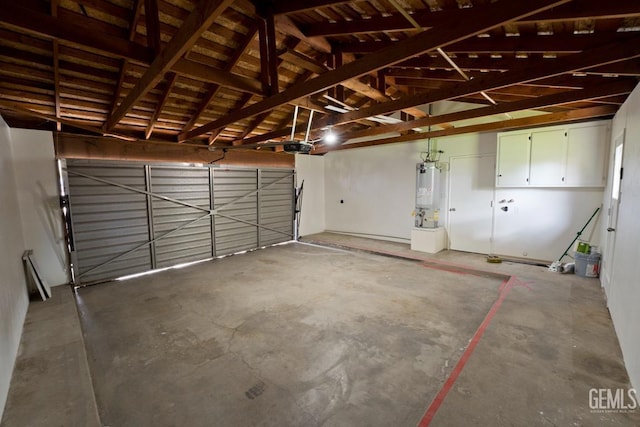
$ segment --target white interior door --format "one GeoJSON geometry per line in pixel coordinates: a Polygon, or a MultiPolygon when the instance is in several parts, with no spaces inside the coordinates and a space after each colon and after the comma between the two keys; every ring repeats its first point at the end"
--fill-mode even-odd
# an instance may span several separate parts
{"type": "Polygon", "coordinates": [[[485,254],[491,252],[491,242],[493,219],[493,209],[492,205],[494,194],[495,157],[491,155],[486,156],[452,157],[450,163],[449,212],[449,227],[450,249],[485,254]]]}
{"type": "Polygon", "coordinates": [[[614,253],[619,205],[621,196],[622,164],[624,144],[624,131],[615,139],[614,165],[613,165],[610,207],[608,214],[607,232],[608,231],[604,249],[601,273],[602,284],[605,288],[606,294],[610,296],[610,286],[612,282],[614,253]]]}

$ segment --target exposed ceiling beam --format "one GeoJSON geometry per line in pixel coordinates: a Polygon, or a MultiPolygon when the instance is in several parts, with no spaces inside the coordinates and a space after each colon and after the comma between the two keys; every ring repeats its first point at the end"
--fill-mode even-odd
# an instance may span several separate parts
{"type": "Polygon", "coordinates": [[[508,130],[533,127],[537,126],[570,122],[614,115],[619,107],[607,105],[586,108],[525,118],[507,120],[436,131],[403,135],[394,137],[357,143],[347,144],[332,147],[322,146],[311,152],[314,154],[324,154],[332,151],[365,147],[411,141],[429,138],[442,137],[461,134],[508,130]]]}
{"type": "MultiPolygon", "coordinates": [[[[213,83],[209,88],[202,101],[198,106],[196,111],[182,129],[182,133],[191,129],[198,121],[208,106],[216,96],[222,85],[213,83]]],[[[254,38],[258,28],[254,25],[249,31],[240,45],[236,48],[232,57],[228,61],[223,71],[230,72],[236,65],[254,38]]]]}
{"type": "Polygon", "coordinates": [[[113,57],[125,58],[138,63],[147,64],[151,61],[153,53],[147,47],[131,42],[125,38],[121,38],[106,34],[87,30],[87,26],[82,23],[59,17],[55,17],[24,7],[20,6],[19,2],[3,2],[0,12],[0,26],[6,27],[22,31],[71,44],[93,52],[105,53],[113,57]]]}
{"type": "MultiPolygon", "coordinates": [[[[284,59],[316,74],[322,74],[331,70],[331,68],[313,59],[293,50],[285,50],[279,54],[280,58],[284,59]]],[[[362,82],[358,79],[352,79],[343,82],[341,85],[355,92],[377,101],[384,102],[394,99],[380,90],[362,82]]],[[[416,108],[409,108],[406,112],[416,117],[423,117],[427,114],[416,108]]]]}
{"type": "Polygon", "coordinates": [[[483,78],[476,79],[458,84],[454,87],[422,93],[347,113],[336,118],[335,124],[342,123],[373,116],[398,111],[403,108],[456,98],[485,91],[559,75],[566,73],[628,59],[640,56],[640,38],[636,37],[625,42],[607,45],[588,50],[583,53],[556,59],[550,63],[536,67],[522,67],[509,72],[483,78]]]}
{"type": "MultiPolygon", "coordinates": [[[[59,46],[57,40],[53,40],[52,43],[53,68],[54,74],[54,94],[55,116],[56,118],[60,118],[61,114],[60,81],[59,52],[59,46]]],[[[51,11],[51,15],[55,17],[58,14],[59,0],[52,0],[50,5],[51,11]]],[[[61,123],[56,121],[56,130],[61,132],[61,123]]]]}
{"type": "MultiPolygon", "coordinates": [[[[456,58],[456,64],[461,68],[467,72],[472,71],[483,73],[486,75],[491,72],[501,72],[508,71],[525,67],[534,68],[549,65],[567,56],[563,55],[556,58],[545,58],[538,56],[531,56],[527,58],[516,58],[512,56],[501,58],[493,58],[487,57],[471,58],[460,56],[456,58]]],[[[395,75],[398,69],[425,69],[425,73],[431,70],[449,70],[452,68],[443,58],[433,58],[426,56],[413,58],[396,65],[390,68],[387,75],[395,75]]],[[[617,74],[616,70],[622,68],[623,61],[619,64],[608,65],[602,69],[607,73],[617,74]]],[[[630,40],[637,39],[638,34],[630,34],[616,43],[622,43],[626,40],[630,40]]],[[[626,61],[636,65],[637,61],[626,61]]],[[[593,45],[590,49],[596,46],[602,45],[593,45]]],[[[397,74],[399,77],[403,74],[397,74]]]]}
{"type": "Polygon", "coordinates": [[[279,0],[273,3],[273,14],[281,14],[294,13],[340,4],[348,3],[348,0],[307,0],[303,1],[297,0],[279,0]]]}
{"type": "MultiPolygon", "coordinates": [[[[251,100],[252,96],[249,94],[244,94],[236,104],[233,109],[239,109],[244,107],[251,100]]],[[[220,134],[224,129],[222,128],[217,130],[210,135],[208,139],[208,144],[211,145],[215,142],[220,134]]]]}
{"type": "Polygon", "coordinates": [[[241,75],[233,74],[224,70],[219,70],[198,62],[183,58],[176,61],[171,68],[174,71],[185,76],[201,81],[229,87],[241,91],[259,95],[263,95],[261,84],[255,80],[241,75]]]}
{"type": "MultiPolygon", "coordinates": [[[[621,18],[640,14],[640,4],[634,1],[622,0],[603,1],[599,0],[575,0],[569,4],[536,14],[530,15],[517,23],[530,24],[538,22],[552,22],[575,19],[592,19],[621,18]]],[[[308,37],[348,35],[375,32],[404,31],[413,31],[417,30],[399,13],[395,13],[390,16],[358,20],[342,21],[331,23],[326,22],[301,26],[300,30],[308,37]]],[[[455,19],[461,22],[467,22],[474,19],[475,14],[479,13],[483,8],[491,6],[480,6],[471,8],[442,10],[433,12],[428,9],[417,11],[410,16],[423,28],[430,28],[438,26],[442,20],[455,19]]]]}
{"type": "MultiPolygon", "coordinates": [[[[560,75],[578,70],[592,68],[597,66],[640,56],[640,44],[637,37],[618,44],[601,46],[578,54],[556,59],[544,65],[532,67],[526,65],[507,73],[501,73],[460,83],[452,87],[424,92],[349,112],[318,120],[313,123],[312,129],[319,129],[328,125],[340,125],[382,114],[390,113],[411,106],[416,106],[445,100],[461,98],[476,94],[483,90],[487,91],[516,84],[521,84],[560,75]]],[[[275,137],[276,131],[263,135],[251,138],[251,143],[262,141],[275,137]]]]}
{"type": "Polygon", "coordinates": [[[366,137],[394,132],[403,132],[422,127],[439,125],[445,123],[471,119],[512,112],[532,109],[536,109],[581,101],[585,101],[613,95],[626,94],[630,93],[636,85],[636,81],[629,80],[625,81],[617,81],[591,86],[587,88],[578,90],[571,90],[556,94],[543,96],[522,101],[511,102],[494,105],[419,119],[406,122],[375,127],[358,131],[347,132],[340,135],[340,140],[345,140],[366,137]]]}
{"type": "MultiPolygon", "coordinates": [[[[105,135],[102,129],[98,127],[89,126],[79,121],[51,115],[32,110],[21,106],[17,103],[3,100],[0,100],[0,107],[22,114],[56,123],[58,122],[62,124],[93,133],[101,135],[105,135]]],[[[136,138],[123,135],[116,133],[109,134],[120,139],[135,140],[136,138]]]]}
{"type": "Polygon", "coordinates": [[[105,131],[110,131],[127,113],[133,106],[140,99],[161,80],[163,76],[180,58],[185,53],[196,43],[198,39],[213,23],[234,0],[201,0],[195,8],[185,20],[179,30],[165,47],[161,54],[154,59],[149,68],[123,101],[108,119],[104,127],[105,131]]]}
{"type": "MultiPolygon", "coordinates": [[[[594,34],[560,35],[526,35],[503,37],[477,37],[466,39],[448,46],[446,52],[458,54],[470,53],[483,54],[497,53],[512,54],[516,52],[521,53],[576,53],[596,45],[613,42],[627,38],[628,34],[621,32],[599,32],[594,34]]],[[[356,53],[370,53],[398,42],[386,41],[367,41],[363,42],[356,42],[338,45],[343,52],[356,53]]]]}
{"type": "MultiPolygon", "coordinates": [[[[113,113],[117,107],[120,100],[123,85],[129,65],[129,59],[123,57],[120,67],[119,75],[110,109],[109,114],[113,113]]],[[[129,41],[133,41],[136,34],[136,30],[138,21],[142,12],[142,8],[144,4],[144,0],[135,0],[133,6],[133,12],[129,20],[129,41]]]]}
{"type": "Polygon", "coordinates": [[[457,20],[442,20],[438,29],[423,32],[400,42],[395,46],[389,47],[344,65],[339,69],[334,70],[302,83],[295,84],[285,91],[238,111],[229,114],[222,118],[190,131],[179,135],[179,140],[190,139],[237,121],[259,114],[296,99],[320,92],[345,81],[402,61],[410,57],[421,54],[483,32],[507,22],[542,11],[569,1],[570,0],[539,0],[524,2],[517,2],[500,0],[476,12],[466,25],[459,25],[457,20]]]}
{"type": "Polygon", "coordinates": [[[332,53],[332,46],[327,40],[322,37],[307,37],[287,16],[279,15],[274,18],[279,32],[296,38],[308,44],[315,49],[323,53],[332,53]]]}
{"type": "Polygon", "coordinates": [[[256,6],[256,12],[258,16],[259,38],[260,75],[264,92],[268,95],[274,95],[279,92],[279,80],[278,69],[279,65],[282,61],[278,57],[276,49],[277,42],[274,16],[272,12],[272,2],[255,2],[256,6]]]}
{"type": "Polygon", "coordinates": [[[158,118],[165,106],[165,105],[174,86],[177,78],[177,74],[173,72],[168,72],[166,77],[167,81],[160,100],[150,119],[149,123],[145,131],[145,139],[149,139],[151,135],[156,124],[158,118]]]}
{"type": "MultiPolygon", "coordinates": [[[[537,109],[579,101],[590,100],[602,97],[611,93],[616,94],[628,94],[635,86],[635,82],[630,80],[625,82],[612,82],[605,84],[596,85],[584,90],[574,90],[552,95],[521,101],[508,102],[497,105],[490,104],[486,107],[419,119],[401,123],[377,126],[365,129],[341,133],[339,138],[344,140],[396,132],[405,132],[413,129],[427,126],[446,125],[451,122],[529,109],[537,109]]],[[[238,145],[247,145],[254,144],[289,135],[290,128],[285,128],[259,135],[239,141],[233,141],[238,145]]],[[[327,125],[327,120],[319,120],[312,125],[313,130],[319,129],[327,125]]],[[[489,102],[481,98],[482,101],[489,102]]]]}
{"type": "Polygon", "coordinates": [[[147,45],[156,55],[160,53],[161,48],[160,25],[159,17],[157,0],[144,0],[145,17],[146,25],[147,45]]]}

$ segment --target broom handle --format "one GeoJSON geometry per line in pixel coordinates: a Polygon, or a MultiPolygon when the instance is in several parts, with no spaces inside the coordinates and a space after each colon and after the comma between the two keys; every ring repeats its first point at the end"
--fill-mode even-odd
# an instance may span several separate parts
{"type": "Polygon", "coordinates": [[[582,229],[578,232],[577,232],[576,236],[561,256],[557,261],[561,261],[563,257],[567,255],[568,251],[570,250],[573,245],[578,239],[589,224],[596,215],[600,209],[600,207],[597,207],[589,219],[585,224],[582,229]]]}

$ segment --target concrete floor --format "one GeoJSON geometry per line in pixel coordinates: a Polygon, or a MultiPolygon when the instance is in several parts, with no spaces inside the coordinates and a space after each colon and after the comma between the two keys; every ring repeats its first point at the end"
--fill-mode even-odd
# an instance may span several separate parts
{"type": "MultiPolygon", "coordinates": [[[[579,426],[640,425],[640,408],[630,413],[592,413],[589,407],[589,388],[629,388],[628,379],[598,280],[551,273],[543,268],[511,263],[487,264],[482,256],[446,251],[434,256],[410,251],[407,245],[328,234],[312,236],[306,241],[359,249],[345,250],[297,243],[286,245],[144,277],[78,289],[77,300],[91,375],[83,388],[50,380],[48,372],[34,372],[28,367],[41,365],[65,350],[53,347],[24,364],[25,348],[47,345],[37,338],[38,332],[25,327],[23,344],[2,426],[38,425],[32,420],[47,419],[46,425],[92,425],[85,417],[69,421],[60,410],[28,411],[39,399],[27,390],[48,383],[42,396],[65,396],[65,386],[79,391],[68,397],[67,407],[90,408],[93,396],[85,387],[92,382],[102,426],[208,426],[212,425],[333,426],[416,426],[444,386],[451,389],[433,415],[432,425],[574,425],[579,426]],[[378,251],[415,260],[376,255],[368,251],[378,251]]],[[[29,320],[53,306],[43,303],[30,306],[29,320]]],[[[71,302],[70,294],[60,289],[60,301],[71,302]]],[[[83,357],[67,360],[73,366],[83,364],[83,357]]],[[[77,329],[77,324],[64,323],[63,329],[77,329]]]]}

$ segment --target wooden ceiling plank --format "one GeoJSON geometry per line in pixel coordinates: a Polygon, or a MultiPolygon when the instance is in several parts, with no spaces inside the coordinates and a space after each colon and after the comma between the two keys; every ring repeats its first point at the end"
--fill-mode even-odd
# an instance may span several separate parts
{"type": "MultiPolygon", "coordinates": [[[[196,111],[182,129],[182,133],[190,130],[195,125],[207,108],[208,106],[217,95],[221,87],[219,84],[212,84],[209,88],[202,101],[198,106],[196,111]]],[[[229,72],[233,69],[240,59],[255,37],[258,27],[254,25],[247,34],[244,40],[234,52],[234,55],[230,58],[225,67],[224,71],[229,72]]]]}
{"type": "Polygon", "coordinates": [[[243,92],[247,92],[258,95],[263,95],[262,86],[253,79],[226,71],[217,69],[192,60],[182,58],[176,61],[171,68],[173,71],[200,81],[211,83],[232,88],[243,92]]]}
{"type": "Polygon", "coordinates": [[[442,21],[440,29],[424,32],[398,43],[398,45],[386,48],[362,58],[346,64],[342,67],[301,83],[295,84],[285,91],[238,111],[230,113],[223,118],[179,135],[179,140],[189,139],[214,130],[234,122],[259,114],[296,99],[320,92],[342,82],[368,73],[402,61],[410,57],[442,47],[473,35],[478,34],[507,22],[565,3],[570,0],[540,0],[525,2],[515,2],[500,0],[474,14],[474,18],[466,25],[458,25],[457,21],[442,21]]]}
{"type": "MultiPolygon", "coordinates": [[[[75,120],[72,120],[61,117],[56,117],[52,115],[41,113],[28,108],[21,107],[18,103],[9,102],[9,101],[0,100],[0,106],[2,107],[28,116],[35,117],[53,122],[59,122],[65,125],[72,126],[95,134],[104,135],[104,132],[98,127],[87,126],[75,120]]],[[[123,138],[119,134],[118,137],[123,138]]]]}
{"type": "Polygon", "coordinates": [[[509,130],[525,128],[536,126],[565,123],[601,117],[613,116],[619,107],[607,105],[573,110],[518,119],[514,119],[442,130],[412,134],[358,143],[346,144],[330,147],[323,146],[315,149],[312,154],[324,154],[331,151],[357,148],[419,140],[429,138],[441,137],[462,134],[509,130]]]}
{"type": "Polygon", "coordinates": [[[617,81],[591,86],[587,88],[578,90],[569,90],[558,94],[548,95],[522,101],[517,101],[457,112],[424,118],[402,123],[386,125],[363,130],[340,134],[342,140],[372,136],[393,132],[402,132],[417,128],[439,125],[443,123],[465,120],[518,111],[543,108],[581,101],[593,100],[598,98],[630,93],[635,86],[635,82],[630,80],[617,81]]]}
{"type": "Polygon", "coordinates": [[[93,51],[104,53],[110,56],[123,57],[139,63],[148,64],[151,60],[152,54],[150,50],[143,46],[111,35],[88,31],[89,26],[60,17],[54,17],[22,6],[17,2],[6,2],[0,10],[0,23],[4,26],[48,38],[66,42],[93,51]]]}
{"type": "MultiPolygon", "coordinates": [[[[251,99],[253,97],[248,94],[245,94],[236,104],[233,109],[239,109],[244,107],[251,99]]],[[[215,131],[210,135],[209,140],[209,145],[213,144],[217,138],[224,129],[222,128],[215,131]]]]}
{"type": "MultiPolygon", "coordinates": [[[[481,54],[500,53],[511,54],[515,52],[528,53],[578,53],[595,45],[612,42],[628,38],[628,34],[617,32],[597,32],[599,33],[574,35],[558,34],[541,36],[537,35],[523,35],[515,37],[479,37],[469,38],[453,44],[447,47],[447,53],[463,54],[470,53],[481,54]]],[[[370,53],[398,42],[380,41],[370,41],[366,42],[358,42],[338,45],[344,52],[355,53],[370,53]]]]}
{"type": "Polygon", "coordinates": [[[155,58],[146,72],[140,79],[137,85],[130,92],[107,121],[104,127],[105,131],[111,131],[133,106],[140,99],[162,79],[163,75],[196,43],[198,39],[213,23],[234,0],[202,0],[184,21],[180,29],[165,47],[162,53],[155,58]]]}
{"type": "Polygon", "coordinates": [[[323,7],[332,6],[340,4],[349,3],[349,0],[307,0],[303,1],[297,0],[280,0],[273,3],[273,14],[283,14],[296,13],[315,9],[323,7]]]}
{"type": "Polygon", "coordinates": [[[148,125],[145,131],[145,139],[149,139],[157,122],[158,118],[165,106],[171,92],[175,84],[177,78],[177,74],[173,72],[168,72],[166,77],[167,81],[161,99],[151,117],[148,125]]]}
{"type": "Polygon", "coordinates": [[[291,36],[303,41],[320,52],[325,53],[332,53],[332,46],[327,40],[322,37],[308,37],[292,22],[290,18],[284,15],[279,15],[275,17],[275,22],[278,29],[281,33],[291,36]]]}
{"type": "MultiPolygon", "coordinates": [[[[280,53],[280,58],[284,59],[316,74],[321,74],[330,71],[331,68],[300,53],[292,50],[286,50],[280,53]]],[[[341,87],[345,87],[365,96],[371,99],[384,102],[393,99],[382,91],[369,85],[364,83],[357,79],[352,79],[343,82],[337,89],[341,87]]],[[[410,108],[406,112],[417,117],[423,117],[427,114],[416,108],[410,108]]],[[[336,90],[337,94],[341,92],[344,96],[344,91],[336,90]]]]}
{"type": "MultiPolygon", "coordinates": [[[[554,22],[567,20],[588,19],[621,18],[640,14],[640,3],[626,0],[613,0],[609,1],[595,0],[575,0],[571,3],[518,20],[518,24],[530,24],[540,22],[554,22]]],[[[324,22],[301,26],[300,30],[308,37],[350,35],[380,32],[401,31],[416,31],[413,26],[401,13],[395,13],[390,16],[376,17],[354,21],[341,21],[333,23],[324,22]]],[[[437,27],[442,20],[454,18],[461,22],[466,22],[474,19],[474,15],[488,5],[470,8],[456,9],[448,9],[437,11],[423,10],[417,11],[411,15],[421,27],[427,28],[437,27]]]]}
{"type": "Polygon", "coordinates": [[[555,76],[584,69],[625,60],[631,58],[640,57],[640,45],[637,38],[632,38],[623,43],[602,46],[586,51],[582,54],[573,55],[557,59],[547,64],[536,67],[521,67],[510,72],[484,78],[480,78],[458,84],[454,87],[421,93],[345,114],[336,118],[335,124],[344,123],[354,120],[397,111],[403,108],[456,98],[498,88],[555,76]]]}

